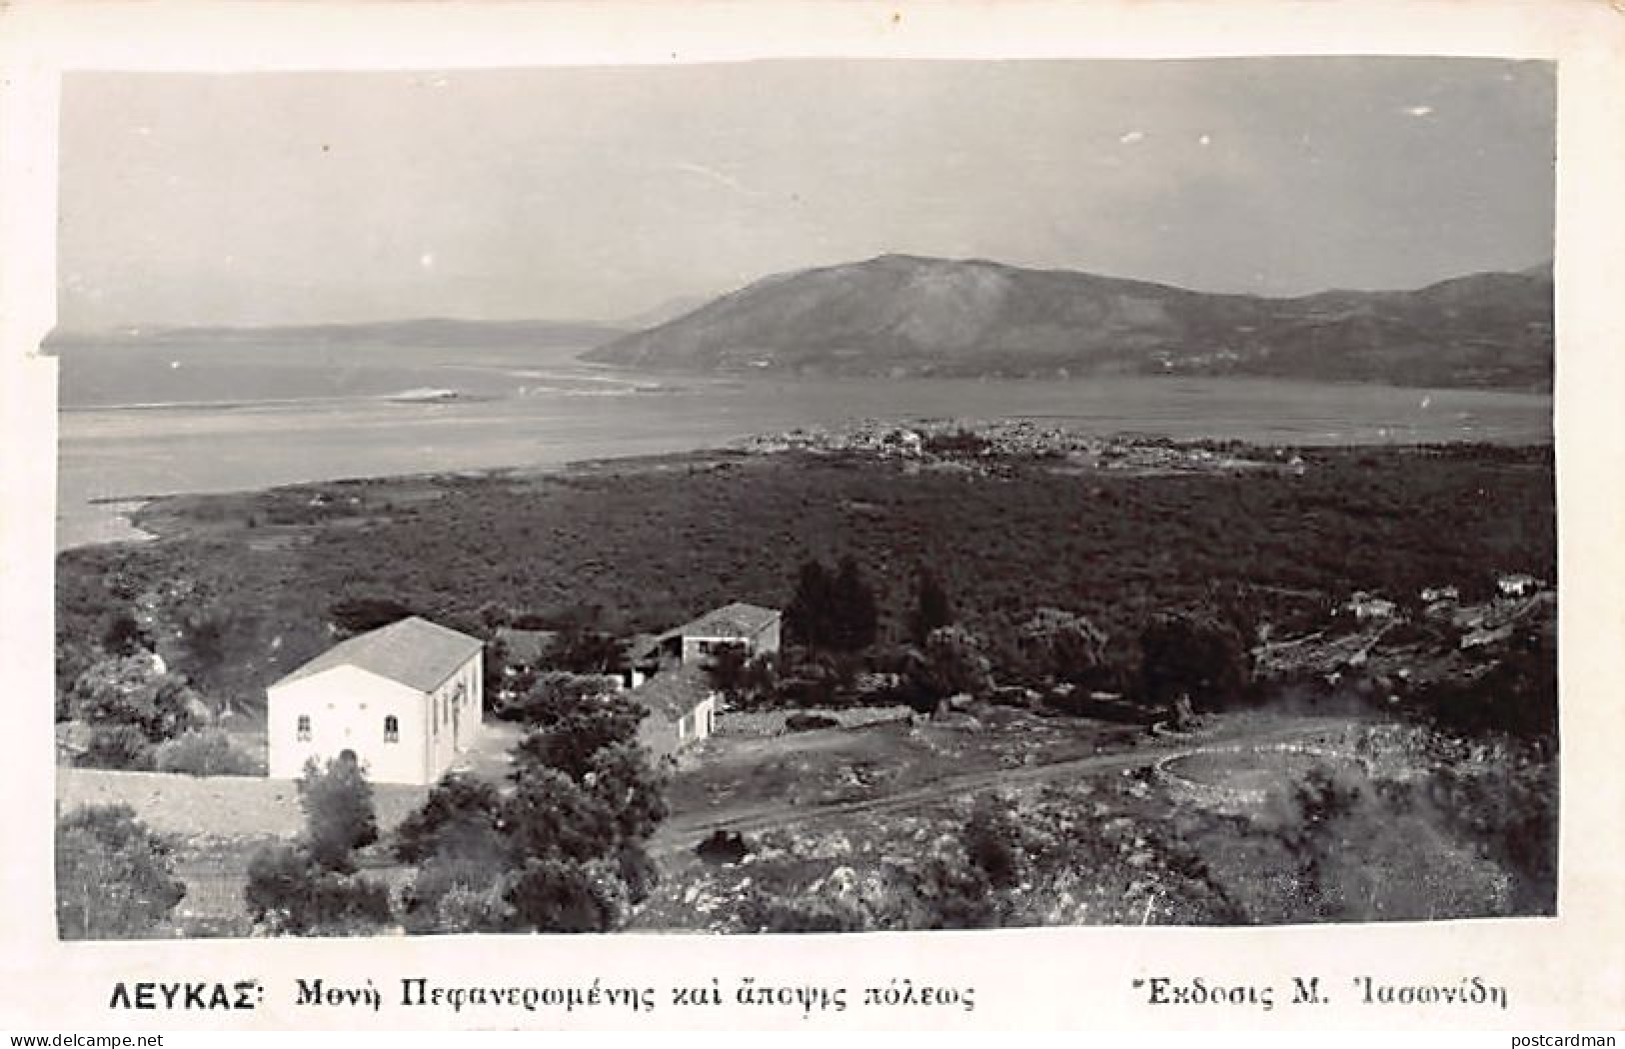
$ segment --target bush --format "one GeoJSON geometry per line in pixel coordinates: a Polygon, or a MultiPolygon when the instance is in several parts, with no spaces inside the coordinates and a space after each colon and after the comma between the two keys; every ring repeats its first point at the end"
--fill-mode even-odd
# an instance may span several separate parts
{"type": "Polygon", "coordinates": [[[352,851],[376,842],[378,833],[372,800],[372,790],[354,756],[344,755],[321,766],[313,758],[307,763],[304,775],[298,783],[299,797],[306,821],[304,840],[310,858],[323,869],[340,873],[353,871],[352,851]]]}
{"type": "Polygon", "coordinates": [[[236,748],[225,731],[215,730],[193,730],[158,746],[154,758],[155,767],[159,772],[184,773],[199,776],[240,775],[254,775],[257,770],[254,759],[236,748]]]}
{"type": "Polygon", "coordinates": [[[751,851],[740,832],[718,829],[698,844],[694,850],[697,855],[708,863],[716,865],[730,865],[739,863],[751,851]]]}
{"type": "Polygon", "coordinates": [[[740,902],[736,913],[740,924],[749,931],[767,933],[820,933],[865,931],[871,928],[868,918],[860,907],[846,901],[820,896],[789,896],[769,892],[753,887],[740,902]]]}
{"type": "Polygon", "coordinates": [[[400,860],[409,863],[419,863],[444,850],[453,842],[468,843],[489,834],[495,834],[500,820],[501,797],[495,787],[482,779],[450,772],[433,787],[423,805],[402,821],[395,831],[395,853],[400,860]]]}
{"type": "Polygon", "coordinates": [[[602,861],[577,862],[545,858],[529,860],[515,879],[505,899],[524,926],[543,931],[572,933],[608,931],[618,923],[625,909],[624,884],[613,867],[602,861]]]}
{"type": "Polygon", "coordinates": [[[839,727],[840,723],[837,719],[827,715],[803,713],[792,713],[785,718],[784,727],[786,732],[798,732],[818,730],[839,727]]]}
{"type": "Polygon", "coordinates": [[[525,692],[505,702],[493,712],[498,718],[546,728],[575,713],[600,707],[604,699],[617,691],[618,683],[615,678],[597,674],[580,674],[569,671],[546,671],[535,674],[525,692]]]}
{"type": "Polygon", "coordinates": [[[1047,606],[1036,611],[1017,631],[1017,641],[1024,674],[1018,675],[1044,683],[1059,682],[1095,687],[1105,684],[1110,675],[1107,665],[1106,636],[1086,617],[1047,606]]]}
{"type": "Polygon", "coordinates": [[[933,708],[943,699],[959,694],[983,697],[990,693],[993,686],[990,660],[983,654],[983,644],[979,637],[960,627],[950,626],[933,630],[908,676],[909,685],[920,698],[924,707],[933,708]]]}
{"type": "Polygon", "coordinates": [[[1159,614],[1151,619],[1140,635],[1139,689],[1142,701],[1156,706],[1174,706],[1187,699],[1196,710],[1222,710],[1241,699],[1250,680],[1250,655],[1235,628],[1213,617],[1196,613],[1159,614]]]}
{"type": "Polygon", "coordinates": [[[75,718],[100,727],[128,726],[137,729],[150,744],[177,736],[191,726],[198,699],[182,677],[157,671],[150,653],[143,652],[127,656],[104,659],[91,665],[74,681],[69,698],[69,708],[75,718]]]}
{"type": "Polygon", "coordinates": [[[85,751],[76,762],[84,767],[118,770],[141,771],[150,770],[153,766],[154,751],[146,736],[137,726],[128,724],[97,726],[91,731],[85,751]]]}
{"type": "Polygon", "coordinates": [[[263,849],[250,860],[244,901],[253,920],[273,932],[300,935],[339,935],[371,933],[392,920],[388,888],[375,880],[327,868],[302,846],[284,844],[263,849]]]}
{"type": "Polygon", "coordinates": [[[140,937],[166,918],[186,893],[186,886],[174,878],[169,844],[146,829],[128,805],[84,806],[58,819],[55,847],[58,928],[63,939],[113,939],[140,937]]]}

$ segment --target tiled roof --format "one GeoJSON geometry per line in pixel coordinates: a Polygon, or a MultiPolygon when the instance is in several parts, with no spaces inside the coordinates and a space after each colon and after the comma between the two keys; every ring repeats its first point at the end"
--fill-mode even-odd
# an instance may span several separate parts
{"type": "Polygon", "coordinates": [[[438,686],[483,648],[482,641],[415,616],[343,641],[275,682],[273,689],[339,666],[353,666],[409,686],[419,691],[430,691],[438,686]]]}
{"type": "Polygon", "coordinates": [[[633,634],[628,640],[625,651],[627,661],[635,664],[657,655],[663,638],[674,635],[661,635],[645,633],[633,634]]]}
{"type": "Polygon", "coordinates": [[[668,721],[675,721],[687,714],[713,694],[714,690],[705,671],[697,665],[689,664],[653,675],[641,685],[625,694],[627,698],[650,710],[653,714],[668,721]]]}
{"type": "Polygon", "coordinates": [[[669,633],[684,636],[717,637],[750,637],[768,626],[780,616],[779,610],[737,602],[712,610],[669,633]]]}

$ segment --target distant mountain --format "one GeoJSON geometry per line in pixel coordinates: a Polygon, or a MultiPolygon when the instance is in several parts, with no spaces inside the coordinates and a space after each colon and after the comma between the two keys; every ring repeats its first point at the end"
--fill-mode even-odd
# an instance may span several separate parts
{"type": "Polygon", "coordinates": [[[505,347],[579,347],[596,345],[623,333],[625,329],[589,322],[534,320],[507,320],[491,321],[442,318],[425,318],[367,323],[253,327],[126,328],[113,331],[79,331],[58,329],[44,341],[47,351],[82,345],[110,346],[121,342],[176,346],[287,345],[455,348],[505,347]]]}
{"type": "Polygon", "coordinates": [[[1287,299],[1196,292],[1164,285],[1061,270],[1040,271],[981,261],[886,255],[866,261],[770,276],[658,326],[614,339],[585,355],[588,360],[662,370],[718,372],[762,371],[799,374],[985,376],[1132,374],[1242,375],[1431,386],[1549,388],[1552,372],[1553,284],[1549,265],[1520,273],[1481,273],[1401,292],[1333,291],[1287,299]]]}
{"type": "Polygon", "coordinates": [[[620,319],[614,322],[616,326],[628,331],[639,330],[662,324],[693,311],[710,301],[715,295],[683,295],[664,300],[642,311],[620,319]]]}

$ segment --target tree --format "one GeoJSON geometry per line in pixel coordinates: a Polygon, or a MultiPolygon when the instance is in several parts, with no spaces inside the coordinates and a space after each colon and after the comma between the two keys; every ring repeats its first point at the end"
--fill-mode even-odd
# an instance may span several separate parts
{"type": "Polygon", "coordinates": [[[483,836],[485,832],[495,833],[500,822],[501,795],[493,785],[483,780],[460,773],[447,773],[431,790],[423,805],[402,821],[395,831],[395,854],[408,864],[420,862],[441,851],[448,844],[483,836]]]}
{"type": "Polygon", "coordinates": [[[549,661],[554,668],[580,674],[597,675],[616,674],[625,668],[626,652],[618,617],[609,616],[599,605],[570,607],[552,620],[559,636],[549,655],[549,661]]]}
{"type": "Polygon", "coordinates": [[[1139,687],[1142,700],[1150,705],[1178,707],[1185,703],[1198,710],[1219,710],[1241,698],[1250,677],[1250,657],[1241,639],[1232,626],[1196,612],[1155,615],[1140,633],[1139,687]]]}
{"type": "Polygon", "coordinates": [[[97,727],[127,725],[138,729],[149,743],[156,743],[176,736],[192,725],[200,703],[184,679],[172,674],[158,672],[150,653],[141,653],[104,659],[93,664],[76,679],[70,692],[70,707],[74,717],[97,727]]]}
{"type": "Polygon", "coordinates": [[[949,697],[960,694],[985,695],[992,688],[991,663],[984,654],[981,640],[974,634],[960,627],[949,626],[936,629],[929,635],[923,650],[914,662],[908,677],[913,690],[931,707],[949,697]]]}
{"type": "Polygon", "coordinates": [[[505,702],[495,713],[503,719],[544,727],[549,726],[574,713],[600,705],[601,700],[617,691],[619,683],[615,678],[602,675],[592,675],[560,670],[538,672],[531,680],[524,693],[505,702]]]}
{"type": "Polygon", "coordinates": [[[259,850],[250,861],[244,895],[245,903],[253,920],[274,932],[298,935],[369,933],[392,920],[388,889],[381,882],[322,866],[304,844],[284,843],[259,850]]]}
{"type": "Polygon", "coordinates": [[[719,691],[731,702],[737,702],[743,688],[749,656],[744,646],[733,644],[723,644],[714,648],[705,664],[704,669],[713,687],[719,691]]]}
{"type": "Polygon", "coordinates": [[[149,631],[138,622],[129,612],[116,612],[109,620],[102,635],[102,646],[113,656],[127,656],[150,652],[153,648],[153,642],[149,631]]]}
{"type": "Polygon", "coordinates": [[[323,869],[348,874],[354,869],[352,851],[376,842],[378,833],[371,788],[354,756],[347,752],[321,766],[313,757],[306,765],[298,790],[306,821],[304,843],[313,862],[323,869]]]}
{"type": "Polygon", "coordinates": [[[174,878],[170,847],[137,820],[130,806],[120,804],[82,807],[58,819],[55,849],[58,927],[63,939],[112,939],[140,937],[166,918],[185,894],[186,886],[174,878]]]}
{"type": "Polygon", "coordinates": [[[640,747],[623,742],[601,748],[593,757],[590,768],[583,780],[588,789],[607,807],[618,835],[625,842],[646,840],[669,812],[664,795],[665,779],[650,764],[640,747]]]}
{"type": "Polygon", "coordinates": [[[574,863],[554,858],[527,860],[506,897],[519,921],[526,927],[542,931],[571,933],[608,931],[618,924],[623,904],[618,892],[619,880],[613,868],[604,861],[574,863]]]}
{"type": "Polygon", "coordinates": [[[1091,685],[1099,682],[1107,668],[1106,636],[1086,617],[1047,606],[1036,611],[1018,630],[1017,642],[1027,667],[1042,679],[1079,685],[1091,685]]]}
{"type": "Polygon", "coordinates": [[[735,708],[746,709],[769,704],[777,698],[780,679],[780,654],[763,652],[748,656],[742,646],[726,645],[715,650],[705,668],[712,686],[721,693],[729,705],[735,708]]]}
{"type": "Polygon", "coordinates": [[[848,652],[859,651],[873,644],[878,633],[878,607],[875,596],[854,558],[845,556],[834,573],[816,559],[804,562],[798,573],[797,588],[786,610],[786,626],[792,639],[811,648],[848,652]]]}
{"type": "Polygon", "coordinates": [[[909,636],[916,645],[923,645],[932,631],[951,624],[956,620],[951,598],[931,568],[922,566],[919,571],[916,584],[916,603],[909,620],[909,636]]]}
{"type": "Polygon", "coordinates": [[[797,642],[812,648],[828,647],[833,631],[833,617],[835,612],[834,581],[825,565],[818,559],[804,561],[798,571],[796,590],[785,611],[785,625],[789,636],[797,642]]]}
{"type": "Polygon", "coordinates": [[[529,765],[549,767],[563,772],[572,779],[580,780],[590,771],[594,757],[602,748],[635,741],[639,724],[648,713],[645,709],[622,697],[611,695],[580,704],[555,716],[542,728],[527,735],[515,749],[515,760],[521,769],[529,765]]]}
{"type": "Polygon", "coordinates": [[[338,935],[371,931],[392,920],[389,891],[383,884],[355,873],[353,851],[376,842],[378,835],[371,788],[354,756],[347,753],[322,765],[312,758],[297,786],[306,826],[298,841],[262,848],[250,862],[244,900],[253,919],[276,933],[338,935]]]}
{"type": "Polygon", "coordinates": [[[418,873],[404,898],[404,919],[409,931],[502,931],[513,922],[512,910],[503,900],[510,864],[501,793],[490,783],[467,775],[451,772],[435,785],[422,807],[407,817],[396,830],[395,853],[401,860],[418,865],[418,873]]]}
{"type": "Polygon", "coordinates": [[[855,559],[850,556],[842,558],[832,586],[832,617],[829,647],[844,652],[858,652],[871,646],[876,639],[878,631],[878,606],[874,592],[865,579],[855,559]]]}

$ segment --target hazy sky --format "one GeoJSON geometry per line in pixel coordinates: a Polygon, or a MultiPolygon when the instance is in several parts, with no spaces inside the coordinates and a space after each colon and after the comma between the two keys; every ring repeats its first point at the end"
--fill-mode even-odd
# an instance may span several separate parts
{"type": "Polygon", "coordinates": [[[980,258],[1151,279],[1201,289],[1290,295],[1332,287],[1398,289],[1478,270],[1529,267],[1552,255],[1554,78],[1551,64],[1486,60],[1309,58],[1172,61],[984,62],[777,61],[731,65],[399,73],[201,74],[74,74],[63,82],[60,313],[64,326],[296,323],[429,316],[621,319],[677,297],[726,291],[767,273],[894,252],[980,258]]]}

